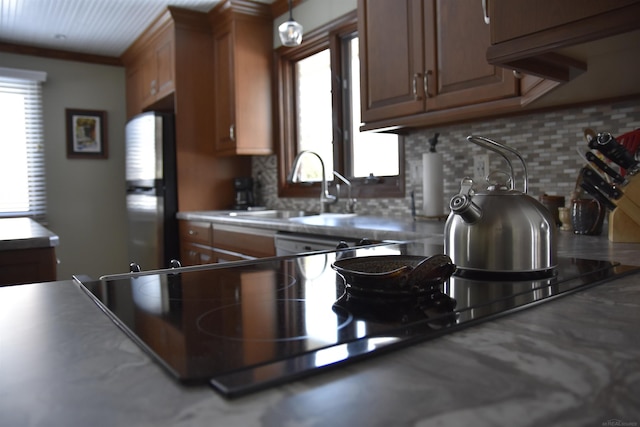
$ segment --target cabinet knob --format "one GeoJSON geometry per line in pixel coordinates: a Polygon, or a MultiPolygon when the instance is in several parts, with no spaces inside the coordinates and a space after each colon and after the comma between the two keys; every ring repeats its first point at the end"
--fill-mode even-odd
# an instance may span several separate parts
{"type": "Polygon", "coordinates": [[[188,234],[191,236],[193,236],[197,235],[197,232],[193,230],[189,229],[191,230],[188,230],[188,234]]]}

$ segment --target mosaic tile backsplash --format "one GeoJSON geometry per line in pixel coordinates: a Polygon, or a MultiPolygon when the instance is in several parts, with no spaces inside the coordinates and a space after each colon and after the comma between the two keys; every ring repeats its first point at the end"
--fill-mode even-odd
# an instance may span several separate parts
{"type": "MultiPolygon", "coordinates": [[[[440,133],[437,151],[442,153],[444,165],[444,205],[447,210],[450,198],[458,192],[460,180],[466,176],[473,176],[473,158],[475,154],[489,154],[490,170],[506,170],[506,162],[498,155],[468,142],[465,138],[470,134],[488,137],[518,150],[525,160],[528,170],[529,195],[537,198],[544,193],[565,196],[567,203],[575,187],[578,172],[585,162],[578,156],[577,148],[583,153],[589,149],[583,135],[584,128],[590,128],[598,132],[609,132],[616,136],[640,128],[640,100],[634,99],[629,101],[552,111],[418,130],[405,137],[406,181],[406,193],[404,198],[373,199],[358,199],[357,212],[372,215],[411,217],[411,191],[415,193],[415,204],[419,214],[422,206],[422,183],[411,179],[411,163],[422,158],[422,153],[428,152],[428,141],[436,131],[440,133]]],[[[318,198],[277,198],[277,162],[275,156],[254,156],[252,160],[253,176],[256,186],[257,203],[272,208],[318,211],[319,206],[318,198]]],[[[513,158],[517,189],[522,190],[522,169],[518,160],[513,158]]],[[[341,212],[344,208],[344,202],[331,206],[332,211],[341,212]]]]}

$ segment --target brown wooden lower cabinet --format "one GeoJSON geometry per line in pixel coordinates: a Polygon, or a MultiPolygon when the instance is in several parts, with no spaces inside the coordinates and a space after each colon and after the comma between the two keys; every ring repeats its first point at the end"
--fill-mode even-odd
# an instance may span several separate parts
{"type": "Polygon", "coordinates": [[[235,254],[258,258],[275,256],[275,231],[244,227],[213,224],[213,241],[215,249],[222,250],[226,253],[230,252],[235,254]]]}
{"type": "Polygon", "coordinates": [[[187,221],[183,220],[179,222],[180,248],[180,261],[183,266],[207,264],[216,262],[213,252],[212,230],[211,223],[199,221],[187,221]]]}
{"type": "Polygon", "coordinates": [[[212,248],[195,245],[185,242],[181,242],[180,261],[183,266],[208,264],[217,262],[216,257],[212,248]]]}
{"type": "Polygon", "coordinates": [[[57,261],[54,247],[46,247],[44,248],[37,248],[6,250],[0,251],[0,285],[22,284],[29,283],[53,281],[57,279],[56,273],[57,265],[57,261]]]}
{"type": "Polygon", "coordinates": [[[235,261],[274,256],[276,255],[274,239],[275,231],[228,225],[214,224],[198,221],[180,220],[180,261],[183,266],[235,261]]]}

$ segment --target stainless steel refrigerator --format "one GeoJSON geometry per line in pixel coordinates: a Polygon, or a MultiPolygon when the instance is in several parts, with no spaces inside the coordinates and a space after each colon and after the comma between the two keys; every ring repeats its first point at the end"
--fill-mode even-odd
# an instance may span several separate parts
{"type": "Polygon", "coordinates": [[[179,253],[178,243],[176,166],[174,117],[170,113],[148,112],[136,116],[127,122],[125,136],[126,152],[126,200],[128,220],[128,251],[129,261],[139,265],[142,270],[148,270],[168,267],[171,259],[178,259],[179,253]]]}

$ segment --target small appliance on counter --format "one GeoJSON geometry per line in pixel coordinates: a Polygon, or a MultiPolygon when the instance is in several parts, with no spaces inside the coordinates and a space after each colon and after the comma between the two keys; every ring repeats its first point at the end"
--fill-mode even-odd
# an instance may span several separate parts
{"type": "Polygon", "coordinates": [[[235,210],[246,210],[254,206],[253,183],[253,179],[250,177],[238,177],[234,179],[235,201],[233,208],[235,210]]]}
{"type": "Polygon", "coordinates": [[[459,268],[457,274],[465,274],[478,276],[488,274],[494,277],[500,274],[504,276],[521,278],[546,277],[553,275],[557,262],[556,221],[542,204],[527,194],[528,180],[526,164],[522,156],[514,149],[485,137],[469,136],[467,140],[495,152],[503,157],[509,168],[509,173],[494,171],[487,176],[487,189],[478,189],[471,178],[462,179],[460,193],[452,198],[450,204],[451,212],[445,226],[445,252],[459,268]],[[510,153],[520,160],[523,170],[523,192],[517,191],[514,185],[514,170],[511,162],[506,155],[510,153]]]}

